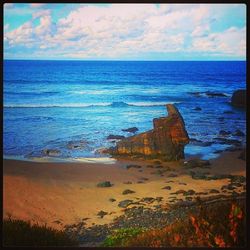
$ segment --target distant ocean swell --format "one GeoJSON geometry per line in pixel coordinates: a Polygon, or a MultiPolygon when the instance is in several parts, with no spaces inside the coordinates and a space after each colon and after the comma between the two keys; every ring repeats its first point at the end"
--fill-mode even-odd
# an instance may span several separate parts
{"type": "Polygon", "coordinates": [[[167,104],[165,103],[172,103],[170,104],[178,103],[180,102],[136,102],[132,103],[120,102],[113,102],[111,103],[100,103],[90,104],[82,103],[76,104],[78,103],[57,104],[16,104],[4,105],[5,108],[58,108],[77,108],[96,107],[102,107],[100,106],[107,107],[122,107],[131,106],[142,107],[146,107],[163,106],[167,104]]]}

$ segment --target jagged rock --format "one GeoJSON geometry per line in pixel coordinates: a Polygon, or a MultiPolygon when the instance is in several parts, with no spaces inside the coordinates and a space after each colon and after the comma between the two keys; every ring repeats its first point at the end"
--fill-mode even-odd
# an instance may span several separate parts
{"type": "Polygon", "coordinates": [[[119,135],[114,135],[110,134],[107,138],[109,140],[120,140],[125,138],[125,136],[119,135]]]}
{"type": "Polygon", "coordinates": [[[122,129],[123,132],[127,132],[134,133],[138,131],[139,129],[136,127],[132,127],[127,129],[122,129]]]}
{"type": "Polygon", "coordinates": [[[185,126],[183,119],[177,108],[171,104],[167,104],[168,116],[166,117],[156,118],[153,120],[153,124],[154,128],[152,130],[129,137],[125,138],[118,142],[115,147],[110,148],[110,154],[114,156],[120,156],[124,155],[129,156],[140,155],[146,158],[159,158],[165,161],[176,161],[184,158],[184,146],[189,142],[189,138],[185,126]]]}
{"type": "Polygon", "coordinates": [[[242,89],[240,90],[238,90],[233,93],[231,100],[231,104],[236,107],[242,108],[246,108],[246,90],[242,89]]]}
{"type": "Polygon", "coordinates": [[[60,150],[54,149],[45,149],[42,151],[43,155],[50,156],[59,156],[61,154],[60,150]]]}

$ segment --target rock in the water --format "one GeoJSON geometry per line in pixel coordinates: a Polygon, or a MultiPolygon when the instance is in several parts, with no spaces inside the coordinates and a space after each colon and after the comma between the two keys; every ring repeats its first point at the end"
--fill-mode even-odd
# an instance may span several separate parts
{"type": "Polygon", "coordinates": [[[242,131],[238,129],[239,130],[237,130],[232,134],[235,136],[245,136],[244,132],[242,132],[242,131]]]}
{"type": "Polygon", "coordinates": [[[171,186],[166,186],[161,189],[170,190],[171,190],[171,186]]]}
{"type": "Polygon", "coordinates": [[[180,159],[184,158],[184,146],[189,142],[189,138],[185,126],[183,119],[177,108],[171,104],[167,104],[168,116],[159,118],[153,120],[153,124],[154,128],[152,130],[129,137],[125,138],[118,142],[115,147],[110,148],[110,154],[114,156],[123,156],[121,155],[132,156],[137,155],[142,156],[146,158],[159,158],[165,161],[176,161],[180,159]]]}
{"type": "Polygon", "coordinates": [[[81,140],[79,141],[72,141],[68,142],[67,147],[68,149],[75,150],[83,149],[85,147],[87,143],[86,141],[81,140]]]}
{"type": "Polygon", "coordinates": [[[135,193],[135,191],[128,189],[124,190],[122,193],[123,195],[135,193]]]}
{"type": "Polygon", "coordinates": [[[114,135],[110,134],[107,138],[109,140],[120,140],[125,138],[125,136],[119,135],[114,135]]]}
{"type": "Polygon", "coordinates": [[[200,111],[203,110],[199,107],[195,107],[194,110],[196,111],[200,111]]]}
{"type": "Polygon", "coordinates": [[[110,198],[109,201],[111,202],[115,202],[117,200],[113,198],[110,198]]]}
{"type": "Polygon", "coordinates": [[[236,107],[242,108],[246,108],[246,90],[242,89],[240,90],[238,90],[233,93],[231,100],[231,104],[236,107]]]}
{"type": "Polygon", "coordinates": [[[122,131],[127,132],[134,133],[138,131],[139,129],[136,127],[132,127],[127,129],[122,129],[122,131]]]}
{"type": "Polygon", "coordinates": [[[97,187],[110,187],[113,185],[109,182],[111,181],[103,181],[105,182],[101,182],[97,184],[97,187]]]}
{"type": "Polygon", "coordinates": [[[59,156],[61,154],[60,150],[54,149],[45,149],[42,151],[43,155],[50,156],[59,156]]]}

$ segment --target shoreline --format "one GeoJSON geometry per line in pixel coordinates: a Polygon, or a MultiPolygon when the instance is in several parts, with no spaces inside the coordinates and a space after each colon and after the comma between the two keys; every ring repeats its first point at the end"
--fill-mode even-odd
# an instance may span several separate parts
{"type": "Polygon", "coordinates": [[[186,169],[183,165],[183,161],[173,162],[144,161],[120,159],[113,164],[77,162],[71,163],[49,162],[51,163],[8,160],[3,160],[3,207],[4,217],[12,216],[12,217],[48,225],[57,229],[63,229],[65,225],[77,223],[84,221],[87,227],[111,223],[116,218],[122,215],[128,207],[142,205],[151,209],[157,206],[167,207],[178,202],[192,200],[198,195],[204,197],[221,194],[230,195],[234,192],[240,193],[244,192],[244,185],[240,185],[233,190],[221,190],[222,187],[230,184],[230,180],[226,177],[207,181],[207,180],[194,178],[190,172],[207,176],[233,175],[246,176],[246,162],[238,158],[240,151],[222,153],[218,158],[210,160],[211,165],[203,168],[186,169]],[[112,187],[97,187],[97,183],[110,181],[112,187]],[[172,194],[181,190],[187,191],[194,190],[187,195],[181,194],[172,194]],[[131,204],[120,207],[121,201],[132,200],[131,204]],[[131,190],[133,193],[122,194],[126,190],[131,190]],[[103,216],[98,215],[100,211],[107,213],[103,216]]]}

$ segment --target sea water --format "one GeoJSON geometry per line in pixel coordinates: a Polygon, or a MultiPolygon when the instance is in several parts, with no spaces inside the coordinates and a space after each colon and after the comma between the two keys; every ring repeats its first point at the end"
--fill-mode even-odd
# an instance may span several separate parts
{"type": "Polygon", "coordinates": [[[191,142],[185,149],[186,156],[199,154],[204,158],[216,157],[215,151],[231,146],[217,142],[220,130],[230,131],[232,133],[227,138],[236,139],[245,142],[245,137],[231,136],[238,129],[245,133],[246,129],[246,115],[244,110],[232,107],[230,103],[232,94],[236,89],[246,89],[246,61],[170,61],[72,61],[4,60],[3,74],[3,149],[5,158],[15,157],[20,159],[46,157],[43,150],[48,149],[58,150],[56,157],[64,159],[102,158],[107,157],[99,153],[98,149],[116,145],[114,140],[106,140],[109,134],[129,136],[134,134],[121,131],[130,127],[135,127],[139,129],[138,133],[152,129],[152,119],[167,115],[165,104],[171,103],[176,105],[183,117],[190,138],[208,142],[208,145],[191,142]],[[224,94],[224,96],[209,96],[204,92],[208,92],[224,94]],[[196,106],[202,110],[195,110],[196,106]],[[73,148],[69,145],[78,145],[73,148]]]}

